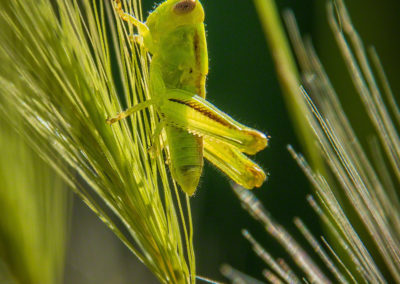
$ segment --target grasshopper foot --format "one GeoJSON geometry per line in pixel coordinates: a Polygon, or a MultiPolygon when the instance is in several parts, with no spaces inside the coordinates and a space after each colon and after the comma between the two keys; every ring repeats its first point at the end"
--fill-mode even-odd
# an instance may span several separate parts
{"type": "Polygon", "coordinates": [[[118,114],[117,116],[109,118],[106,119],[106,123],[110,125],[124,118],[124,116],[122,114],[118,114]]]}

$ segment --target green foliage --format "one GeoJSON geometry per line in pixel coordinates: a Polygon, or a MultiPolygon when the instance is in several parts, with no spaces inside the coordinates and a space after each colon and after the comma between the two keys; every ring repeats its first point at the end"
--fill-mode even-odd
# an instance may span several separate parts
{"type": "MultiPolygon", "coordinates": [[[[154,112],[141,113],[111,129],[105,122],[105,118],[124,108],[119,103],[130,106],[148,98],[148,58],[145,52],[130,43],[127,37],[127,29],[115,15],[109,1],[56,1],[52,4],[50,0],[22,1],[1,1],[0,6],[0,29],[5,32],[0,34],[0,91],[2,95],[1,109],[11,124],[18,129],[31,146],[38,152],[145,265],[164,283],[193,283],[195,270],[192,243],[191,219],[189,201],[185,206],[188,213],[184,213],[175,184],[171,188],[163,156],[150,158],[148,150],[155,121],[154,112]],[[126,233],[115,222],[115,217],[121,221],[126,233]],[[19,127],[16,121],[23,121],[24,128],[19,127]]],[[[132,1],[135,14],[139,16],[139,3],[132,1]]]]}
{"type": "Polygon", "coordinates": [[[45,284],[62,283],[66,244],[66,232],[67,228],[69,196],[64,184],[55,174],[21,139],[13,130],[2,122],[0,126],[0,253],[0,283],[41,283],[45,284]]]}
{"type": "MultiPolygon", "coordinates": [[[[391,283],[400,281],[399,205],[398,188],[399,183],[400,140],[398,133],[398,107],[376,52],[373,48],[366,49],[352,23],[343,1],[338,0],[335,7],[331,1],[327,3],[328,21],[347,68],[355,90],[354,96],[359,96],[362,105],[354,106],[354,110],[364,108],[369,117],[369,121],[365,121],[374,131],[370,140],[371,151],[363,147],[360,139],[348,118],[333,86],[310,41],[301,39],[293,14],[288,12],[285,16],[299,64],[303,81],[296,99],[302,102],[298,107],[313,134],[312,139],[305,136],[304,140],[314,140],[313,151],[323,158],[326,166],[326,172],[321,172],[319,168],[310,166],[303,157],[289,147],[290,151],[314,187],[316,198],[309,196],[308,201],[326,228],[328,238],[321,237],[323,244],[316,238],[299,218],[294,218],[294,223],[319,258],[319,262],[325,266],[317,265],[307,250],[300,246],[288,231],[275,221],[257,198],[252,193],[234,185],[234,190],[244,206],[254,218],[261,222],[268,233],[279,242],[286,251],[297,268],[291,268],[284,260],[274,258],[245,230],[244,235],[249,241],[257,255],[272,269],[263,271],[266,279],[271,283],[301,283],[302,278],[312,283],[391,283]]],[[[226,265],[222,271],[228,278],[250,284],[245,275],[226,265]]]]}

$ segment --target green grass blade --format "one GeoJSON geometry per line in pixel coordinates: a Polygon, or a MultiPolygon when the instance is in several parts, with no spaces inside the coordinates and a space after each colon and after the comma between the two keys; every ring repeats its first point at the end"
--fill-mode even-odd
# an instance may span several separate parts
{"type": "MultiPolygon", "coordinates": [[[[73,188],[82,199],[163,283],[185,283],[194,282],[195,267],[191,237],[191,218],[185,210],[191,210],[187,206],[177,211],[175,206],[180,205],[177,191],[173,190],[168,176],[163,154],[151,159],[147,149],[151,146],[151,135],[158,118],[152,109],[137,114],[111,127],[105,123],[105,119],[123,109],[149,98],[148,81],[148,54],[127,40],[129,27],[115,17],[110,1],[56,1],[54,6],[47,0],[39,0],[34,3],[20,0],[0,4],[0,29],[6,31],[0,35],[0,56],[5,65],[0,66],[0,91],[5,102],[3,109],[10,120],[21,118],[26,126],[23,134],[30,143],[56,170],[73,188]],[[124,229],[116,226],[114,217],[121,219],[124,229]]],[[[139,13],[140,3],[133,0],[134,13],[139,13]]]]}
{"type": "Polygon", "coordinates": [[[70,195],[62,181],[21,139],[9,126],[4,123],[4,118],[0,115],[0,246],[0,283],[41,283],[45,284],[62,283],[65,258],[68,219],[69,213],[70,195]]]}

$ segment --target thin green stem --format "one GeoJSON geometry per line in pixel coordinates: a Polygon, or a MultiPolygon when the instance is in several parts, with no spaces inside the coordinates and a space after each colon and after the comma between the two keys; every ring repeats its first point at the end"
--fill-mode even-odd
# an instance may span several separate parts
{"type": "Polygon", "coordinates": [[[290,116],[295,126],[295,130],[301,142],[315,165],[322,165],[320,156],[317,152],[313,151],[314,145],[312,133],[307,123],[306,114],[308,111],[300,93],[301,82],[299,72],[292,52],[281,20],[279,14],[278,8],[273,0],[254,0],[255,7],[259,15],[264,32],[274,60],[276,70],[280,84],[290,116]]]}

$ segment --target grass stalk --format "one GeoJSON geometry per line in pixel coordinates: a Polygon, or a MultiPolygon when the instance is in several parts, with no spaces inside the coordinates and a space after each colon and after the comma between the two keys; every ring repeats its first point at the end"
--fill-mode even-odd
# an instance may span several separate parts
{"type": "MultiPolygon", "coordinates": [[[[131,43],[127,36],[134,28],[121,22],[108,0],[58,0],[53,2],[49,0],[27,1],[1,1],[0,6],[0,44],[0,82],[2,101],[0,109],[14,128],[18,129],[26,140],[64,179],[79,196],[145,265],[151,270],[162,283],[193,283],[195,279],[195,261],[193,252],[190,207],[185,197],[181,197],[174,182],[168,177],[164,155],[150,156],[151,137],[158,118],[152,109],[137,114],[111,127],[104,122],[106,118],[124,109],[149,98],[148,77],[149,57],[145,50],[131,43]],[[25,125],[23,130],[14,122],[19,119],[25,125]]],[[[123,1],[125,9],[140,18],[141,6],[140,1],[123,1]]]]}
{"type": "MultiPolygon", "coordinates": [[[[255,219],[259,220],[270,235],[274,237],[289,254],[305,276],[303,280],[315,283],[391,283],[400,281],[399,221],[398,172],[399,151],[398,116],[399,110],[396,102],[378,57],[371,47],[370,57],[352,23],[343,1],[338,0],[335,7],[332,1],[327,1],[327,18],[355,88],[354,96],[359,96],[362,104],[353,108],[363,107],[369,115],[369,124],[374,127],[373,137],[370,141],[371,149],[363,147],[340,102],[339,98],[324,69],[311,42],[301,38],[293,14],[289,12],[285,15],[294,47],[302,73],[303,83],[301,100],[307,108],[303,115],[313,133],[311,138],[315,140],[315,150],[324,160],[329,178],[317,167],[309,165],[304,157],[289,147],[289,150],[315,189],[315,197],[307,197],[308,201],[330,234],[330,239],[322,238],[322,244],[310,232],[301,220],[295,216],[294,222],[304,238],[308,241],[310,250],[314,250],[331,274],[316,278],[323,269],[309,263],[315,263],[309,255],[307,249],[299,246],[297,241],[284,229],[272,219],[267,211],[253,194],[237,186],[233,188],[244,206],[255,219]],[[391,103],[389,108],[385,102],[391,103]]],[[[273,274],[268,273],[270,283],[292,283],[287,270],[271,256],[267,259],[273,274]]],[[[254,238],[247,237],[259,256],[267,255],[254,238]]]]}
{"type": "Polygon", "coordinates": [[[70,207],[70,196],[64,183],[37,155],[8,124],[1,120],[0,125],[0,266],[0,283],[41,283],[45,284],[62,283],[65,259],[67,232],[70,207]]]}
{"type": "Polygon", "coordinates": [[[281,19],[278,8],[274,0],[253,0],[254,4],[258,13],[272,56],[275,66],[276,73],[284,96],[288,112],[291,117],[295,130],[304,149],[315,166],[318,166],[322,171],[323,165],[322,161],[317,152],[313,151],[314,145],[312,137],[312,132],[305,118],[304,113],[308,111],[306,105],[302,99],[300,89],[302,83],[299,71],[296,65],[296,60],[293,54],[283,25],[281,19]]]}

